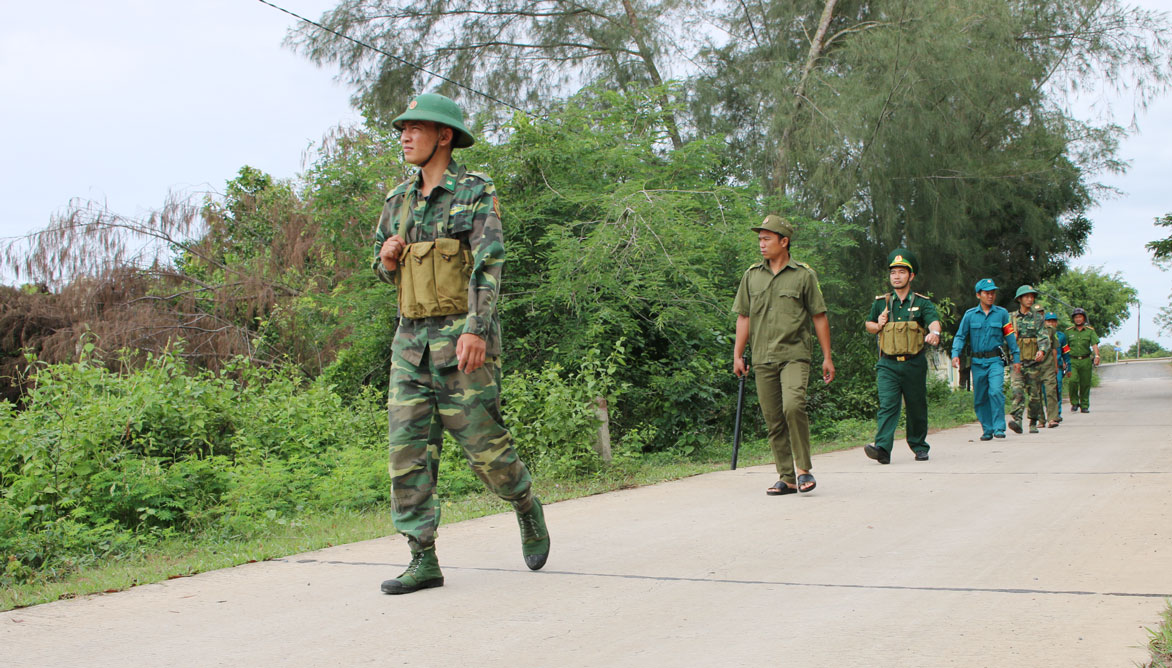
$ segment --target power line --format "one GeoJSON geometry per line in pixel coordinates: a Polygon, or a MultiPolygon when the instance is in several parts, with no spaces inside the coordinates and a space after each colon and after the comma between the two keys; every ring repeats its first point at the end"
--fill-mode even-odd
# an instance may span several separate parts
{"type": "Polygon", "coordinates": [[[258,0],[259,2],[291,16],[300,21],[304,22],[362,47],[376,52],[412,68],[478,95],[532,117],[537,118],[533,113],[479,90],[432,71],[379,48],[334,30],[266,0],[258,0]]]}

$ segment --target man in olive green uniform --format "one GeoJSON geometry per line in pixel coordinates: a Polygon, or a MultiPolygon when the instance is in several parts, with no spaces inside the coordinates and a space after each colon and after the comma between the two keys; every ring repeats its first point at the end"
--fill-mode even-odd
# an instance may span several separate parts
{"type": "Polygon", "coordinates": [[[864,454],[882,464],[890,463],[894,435],[902,403],[907,406],[906,439],[917,461],[929,460],[927,397],[926,390],[927,362],[924,352],[925,345],[938,345],[941,327],[936,308],[926,296],[911,291],[911,283],[918,269],[916,258],[908,249],[900,248],[888,255],[889,279],[893,292],[877,296],[873,302],[865,325],[867,332],[878,336],[880,353],[876,366],[879,407],[874,442],[864,446],[864,454]]]}
{"type": "Polygon", "coordinates": [[[1027,394],[1030,414],[1029,433],[1038,433],[1037,420],[1045,420],[1043,413],[1045,392],[1043,384],[1043,371],[1052,345],[1045,326],[1044,309],[1035,305],[1037,291],[1028,285],[1021,285],[1014,296],[1020,307],[1012,314],[1012,323],[1021,356],[1020,370],[1014,370],[1011,375],[1011,387],[1012,391],[1010,429],[1019,434],[1023,432],[1023,420],[1027,394]]]}
{"type": "Polygon", "coordinates": [[[469,172],[451,159],[452,149],[470,146],[475,142],[464,126],[462,110],[451,100],[438,94],[421,94],[392,123],[399,131],[406,162],[419,166],[419,171],[388,194],[375,234],[374,270],[379,279],[397,286],[400,318],[393,342],[388,404],[392,517],[399,532],[406,535],[413,558],[405,573],[381,584],[383,593],[401,594],[444,585],[434,546],[441,510],[434,496],[442,443],[442,431],[445,427],[462,447],[473,470],[489,489],[514,505],[521,529],[523,558],[530,569],[541,569],[550,549],[541,503],[532,495],[530,474],[515,452],[501,416],[499,390],[501,339],[497,302],[505,248],[494,185],[486,175],[469,172]]]}
{"type": "Polygon", "coordinates": [[[1045,416],[1036,415],[1031,409],[1030,416],[1032,421],[1036,419],[1041,422],[1048,420],[1047,427],[1052,428],[1059,426],[1061,410],[1060,381],[1059,370],[1062,358],[1061,351],[1065,344],[1060,341],[1060,333],[1057,329],[1057,319],[1055,314],[1048,311],[1045,315],[1045,331],[1050,343],[1050,350],[1041,365],[1042,383],[1045,395],[1045,416]]]}
{"type": "Polygon", "coordinates": [[[1071,364],[1070,387],[1069,393],[1072,413],[1078,411],[1089,414],[1089,399],[1093,366],[1098,366],[1100,359],[1097,332],[1087,323],[1086,312],[1081,308],[1075,308],[1072,313],[1073,326],[1067,329],[1065,333],[1070,351],[1071,364]]]}
{"type": "Polygon", "coordinates": [[[831,358],[830,333],[825,305],[815,272],[806,264],[793,260],[790,255],[794,228],[779,216],[770,215],[756,228],[759,249],[764,261],[750,267],[743,276],[734,301],[734,310],[737,315],[733,370],[738,377],[749,373],[744,358],[745,346],[752,341],[752,360],[759,400],[767,426],[779,481],[765,491],[771,496],[813,491],[816,485],[811,469],[808,417],[806,411],[806,395],[811,359],[810,327],[812,322],[823,356],[821,368],[824,382],[830,383],[836,374],[831,358]]]}

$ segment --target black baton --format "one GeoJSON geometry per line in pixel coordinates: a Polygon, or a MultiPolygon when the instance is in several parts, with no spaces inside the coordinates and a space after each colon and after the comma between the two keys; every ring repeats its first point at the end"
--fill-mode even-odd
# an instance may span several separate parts
{"type": "Polygon", "coordinates": [[[748,370],[746,369],[745,374],[740,377],[735,417],[734,430],[734,440],[731,463],[731,470],[736,470],[740,443],[741,426],[743,403],[745,384],[748,370]]]}

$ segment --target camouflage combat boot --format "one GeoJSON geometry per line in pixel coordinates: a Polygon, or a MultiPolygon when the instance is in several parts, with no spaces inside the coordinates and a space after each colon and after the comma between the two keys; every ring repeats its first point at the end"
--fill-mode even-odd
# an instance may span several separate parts
{"type": "Polygon", "coordinates": [[[528,568],[532,570],[539,570],[545,565],[550,548],[550,539],[546,526],[542,506],[538,498],[533,498],[531,506],[527,511],[523,512],[518,509],[516,512],[521,534],[524,559],[528,568]]]}
{"type": "Polygon", "coordinates": [[[412,559],[404,572],[395,579],[384,581],[381,585],[382,592],[386,594],[404,594],[423,589],[443,586],[444,580],[438,561],[434,547],[413,553],[412,559]]]}

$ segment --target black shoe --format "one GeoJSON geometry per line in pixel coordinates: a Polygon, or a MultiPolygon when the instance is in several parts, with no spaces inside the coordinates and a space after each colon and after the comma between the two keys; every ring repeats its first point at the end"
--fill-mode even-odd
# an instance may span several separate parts
{"type": "Polygon", "coordinates": [[[890,453],[876,446],[872,443],[869,443],[864,446],[864,451],[867,456],[868,457],[875,460],[880,464],[890,464],[890,453]]]}
{"type": "Polygon", "coordinates": [[[1013,431],[1018,434],[1022,434],[1022,425],[1014,418],[1009,420],[1008,425],[1009,429],[1013,431]]]}
{"type": "Polygon", "coordinates": [[[980,438],[981,441],[989,441],[993,439],[993,435],[991,434],[983,434],[980,438]]]}
{"type": "Polygon", "coordinates": [[[1081,414],[1082,413],[1089,413],[1089,408],[1084,408],[1086,407],[1080,409],[1081,414]]]}
{"type": "Polygon", "coordinates": [[[1004,432],[994,432],[993,437],[995,438],[1002,439],[1006,438],[1004,432]]]}
{"type": "Polygon", "coordinates": [[[929,456],[928,452],[916,452],[914,457],[915,461],[929,461],[929,456]]]}

